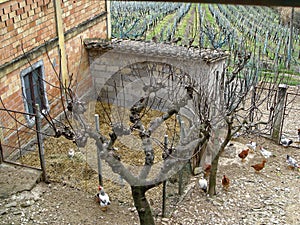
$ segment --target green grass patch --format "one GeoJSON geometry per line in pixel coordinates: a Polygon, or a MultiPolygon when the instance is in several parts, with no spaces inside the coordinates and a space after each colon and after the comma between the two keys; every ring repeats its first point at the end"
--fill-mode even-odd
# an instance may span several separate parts
{"type": "Polygon", "coordinates": [[[165,32],[163,33],[167,32],[167,27],[171,24],[172,26],[174,15],[175,17],[175,13],[173,13],[166,16],[153,28],[149,31],[148,31],[146,36],[146,40],[151,40],[153,36],[155,36],[159,37],[162,29],[165,29],[165,32]]]}
{"type": "Polygon", "coordinates": [[[186,39],[188,38],[190,34],[186,34],[187,30],[187,27],[189,24],[190,19],[192,15],[192,9],[193,11],[195,7],[195,3],[194,5],[193,3],[189,10],[187,14],[183,17],[181,21],[178,25],[175,33],[176,35],[174,36],[178,37],[182,37],[186,42],[188,41],[184,39],[186,39]]]}

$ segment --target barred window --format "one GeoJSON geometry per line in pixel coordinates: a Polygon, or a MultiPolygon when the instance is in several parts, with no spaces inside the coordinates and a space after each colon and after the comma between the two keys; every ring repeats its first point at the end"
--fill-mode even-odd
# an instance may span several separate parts
{"type": "MultiPolygon", "coordinates": [[[[35,107],[35,103],[39,105],[41,110],[47,110],[48,106],[48,105],[45,88],[44,75],[44,68],[43,61],[41,60],[36,63],[31,65],[30,67],[26,69],[21,72],[21,77],[23,94],[24,104],[26,112],[34,114],[36,113],[35,107]]],[[[34,123],[34,119],[30,117],[27,117],[28,122],[33,124],[34,123]]]]}

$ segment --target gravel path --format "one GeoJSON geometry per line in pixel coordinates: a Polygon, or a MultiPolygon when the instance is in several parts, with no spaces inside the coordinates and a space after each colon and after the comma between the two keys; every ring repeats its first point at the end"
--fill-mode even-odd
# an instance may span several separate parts
{"type": "MultiPolygon", "coordinates": [[[[198,186],[198,178],[193,178],[192,185],[193,187],[182,203],[177,206],[170,219],[163,224],[210,224],[214,225],[219,224],[241,224],[245,225],[262,224],[300,224],[300,211],[298,210],[300,198],[300,188],[299,184],[300,178],[300,171],[288,169],[286,161],[286,154],[289,154],[300,161],[299,149],[293,148],[283,148],[267,141],[263,140],[265,146],[274,153],[276,157],[269,158],[265,168],[258,174],[249,166],[261,161],[262,157],[259,152],[252,153],[252,158],[245,161],[245,163],[241,163],[239,158],[235,156],[229,165],[228,154],[220,158],[220,166],[218,176],[219,182],[217,188],[218,192],[216,196],[212,198],[208,198],[198,186]],[[223,173],[230,177],[231,183],[228,192],[222,189],[221,180],[223,173]]],[[[234,147],[231,149],[226,149],[227,153],[231,151],[240,151],[234,147]]]]}
{"type": "MultiPolygon", "coordinates": [[[[198,177],[193,177],[188,185],[187,194],[174,209],[170,217],[166,218],[156,217],[156,224],[211,224],[215,225],[238,224],[246,225],[261,224],[283,224],[296,225],[300,224],[300,212],[298,208],[300,200],[299,171],[287,169],[286,154],[292,155],[295,159],[300,160],[299,148],[284,148],[262,139],[258,139],[257,142],[274,153],[276,157],[269,158],[265,168],[257,175],[250,166],[261,161],[262,157],[259,152],[251,153],[244,163],[236,156],[236,152],[240,151],[240,144],[235,144],[226,150],[221,157],[218,175],[217,195],[212,198],[207,197],[205,193],[198,187],[198,177]],[[230,178],[231,183],[228,191],[223,190],[220,181],[224,173],[230,178]]],[[[107,212],[102,212],[91,195],[79,189],[58,183],[45,184],[40,183],[30,191],[22,192],[0,200],[0,224],[118,224],[138,224],[138,216],[131,202],[125,203],[114,197],[111,206],[107,212]]],[[[129,195],[129,189],[125,187],[124,192],[120,191],[120,195],[129,195]]],[[[160,207],[155,207],[154,209],[159,216],[160,207]]],[[[248,139],[239,139],[243,143],[247,143],[248,139]]],[[[153,200],[160,206],[160,199],[153,200]]]]}

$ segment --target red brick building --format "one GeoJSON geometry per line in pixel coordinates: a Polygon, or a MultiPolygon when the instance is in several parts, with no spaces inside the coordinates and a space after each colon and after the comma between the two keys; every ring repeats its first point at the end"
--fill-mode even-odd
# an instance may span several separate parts
{"type": "MultiPolygon", "coordinates": [[[[23,112],[34,113],[33,103],[37,103],[43,108],[55,116],[59,113],[60,109],[56,107],[60,92],[58,86],[59,84],[58,75],[61,70],[65,74],[72,74],[80,83],[85,78],[85,74],[89,72],[88,54],[83,46],[83,40],[87,38],[108,38],[107,13],[107,1],[103,0],[96,1],[80,0],[5,0],[0,0],[0,35],[1,39],[0,43],[0,95],[3,105],[0,101],[0,107],[23,112]],[[62,59],[66,59],[66,65],[62,64],[63,70],[60,69],[60,55],[62,55],[62,59]]],[[[10,139],[10,145],[15,145],[16,141],[11,138],[16,130],[16,122],[9,114],[4,111],[0,111],[0,134],[1,142],[4,143],[10,139]]],[[[30,116],[26,116],[19,114],[14,114],[16,118],[20,123],[17,129],[22,129],[20,124],[25,124],[29,126],[33,126],[34,122],[30,116]]],[[[14,149],[6,150],[3,155],[9,155],[14,149]]]]}

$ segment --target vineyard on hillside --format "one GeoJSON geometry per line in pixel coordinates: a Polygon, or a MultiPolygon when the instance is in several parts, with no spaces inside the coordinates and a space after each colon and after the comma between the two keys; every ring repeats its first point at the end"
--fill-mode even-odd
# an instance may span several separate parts
{"type": "Polygon", "coordinates": [[[111,1],[112,30],[112,37],[116,38],[140,40],[170,43],[190,47],[211,48],[228,50],[233,53],[245,49],[251,53],[251,60],[249,65],[260,73],[268,74],[271,82],[276,75],[281,74],[283,83],[294,85],[300,84],[300,30],[294,27],[291,32],[290,25],[284,25],[280,18],[280,14],[274,9],[268,7],[212,4],[145,2],[111,1]],[[289,42],[292,35],[292,43],[289,42]]]}

